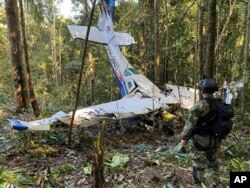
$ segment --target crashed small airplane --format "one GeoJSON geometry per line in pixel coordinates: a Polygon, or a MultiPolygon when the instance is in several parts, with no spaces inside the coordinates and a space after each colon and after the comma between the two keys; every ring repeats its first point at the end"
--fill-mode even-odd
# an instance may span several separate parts
{"type": "MultiPolygon", "coordinates": [[[[148,114],[153,114],[161,109],[168,109],[169,104],[179,103],[179,100],[173,95],[167,95],[159,89],[159,88],[143,75],[136,70],[121,53],[119,46],[124,46],[136,43],[131,35],[127,33],[114,32],[113,23],[106,6],[107,5],[101,4],[101,13],[99,18],[98,27],[91,27],[88,40],[92,42],[103,44],[107,52],[108,58],[120,90],[122,98],[119,100],[101,104],[77,110],[75,114],[73,125],[77,127],[87,127],[99,123],[103,120],[118,120],[127,118],[131,118],[148,114]]],[[[60,122],[70,125],[72,116],[72,112],[67,114],[61,111],[51,117],[44,119],[27,122],[14,119],[9,119],[10,124],[15,130],[42,131],[49,131],[52,124],[60,122]]],[[[69,25],[68,28],[72,36],[79,39],[86,39],[87,26],[81,26],[69,25]]]]}

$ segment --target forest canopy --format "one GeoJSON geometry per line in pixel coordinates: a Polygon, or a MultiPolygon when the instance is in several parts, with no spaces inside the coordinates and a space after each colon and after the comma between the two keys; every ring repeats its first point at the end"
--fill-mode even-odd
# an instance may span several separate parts
{"type": "MultiPolygon", "coordinates": [[[[66,0],[0,0],[0,147],[1,154],[0,159],[0,186],[14,185],[30,187],[77,187],[90,186],[94,181],[91,175],[97,177],[99,172],[106,175],[99,181],[105,181],[109,187],[171,187],[172,184],[180,186],[194,184],[189,180],[191,158],[176,155],[172,148],[177,145],[180,138],[179,132],[183,127],[188,112],[175,106],[173,112],[175,120],[166,124],[174,128],[176,134],[165,135],[164,131],[150,132],[151,128],[135,125],[134,123],[114,122],[109,123],[105,131],[104,126],[73,130],[73,148],[66,148],[68,128],[57,132],[39,133],[29,133],[11,132],[8,127],[7,118],[15,118],[27,121],[49,117],[59,111],[69,112],[75,108],[78,88],[80,92],[76,107],[81,108],[120,99],[120,93],[103,45],[89,42],[86,49],[86,56],[84,57],[85,40],[73,39],[66,25],[88,25],[97,26],[101,11],[98,2],[91,18],[93,0],[70,0],[70,14],[64,15],[63,5],[66,0]],[[80,86],[77,81],[81,75],[80,86]]],[[[250,95],[249,72],[250,52],[249,48],[250,26],[250,0],[198,0],[117,0],[114,9],[114,31],[130,33],[137,43],[126,47],[120,47],[122,53],[135,69],[157,85],[164,92],[166,88],[164,84],[173,84],[197,89],[199,80],[205,75],[215,79],[221,92],[226,82],[234,96],[233,105],[235,113],[233,131],[223,144],[219,154],[222,159],[221,180],[225,186],[229,184],[229,171],[249,171],[250,95]]],[[[212,177],[207,173],[207,177],[212,177]]]]}

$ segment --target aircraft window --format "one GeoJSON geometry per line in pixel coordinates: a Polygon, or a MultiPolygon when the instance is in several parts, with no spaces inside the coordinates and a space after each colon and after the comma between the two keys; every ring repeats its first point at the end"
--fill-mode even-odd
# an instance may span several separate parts
{"type": "Polygon", "coordinates": [[[132,75],[131,72],[126,69],[125,72],[125,76],[131,76],[132,75]]]}
{"type": "Polygon", "coordinates": [[[134,74],[139,74],[139,72],[133,68],[128,68],[129,70],[130,71],[134,74]]]}
{"type": "Polygon", "coordinates": [[[128,85],[129,90],[132,86],[133,86],[131,82],[130,81],[127,83],[128,85]]]}

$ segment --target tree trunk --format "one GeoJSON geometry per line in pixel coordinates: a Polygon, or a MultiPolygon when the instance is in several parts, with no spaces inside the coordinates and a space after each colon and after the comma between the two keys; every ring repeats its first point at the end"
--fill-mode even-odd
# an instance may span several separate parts
{"type": "Polygon", "coordinates": [[[145,7],[145,1],[141,0],[138,2],[142,5],[140,5],[141,9],[140,8],[141,14],[140,12],[141,16],[141,25],[140,23],[141,29],[141,33],[139,41],[140,41],[139,46],[140,44],[139,51],[139,55],[141,62],[140,61],[141,65],[141,70],[144,75],[146,75],[147,70],[146,57],[146,25],[145,16],[146,12],[145,7]]]}
{"type": "Polygon", "coordinates": [[[29,102],[28,104],[29,98],[25,74],[23,63],[23,59],[21,45],[21,40],[19,28],[20,24],[19,21],[19,17],[17,4],[17,0],[5,0],[5,4],[6,16],[8,28],[8,33],[10,48],[10,55],[13,68],[13,74],[14,86],[15,94],[16,112],[19,113],[25,108],[28,108],[29,104],[29,102]]]}
{"type": "Polygon", "coordinates": [[[158,0],[154,0],[154,40],[154,50],[155,54],[154,65],[154,78],[155,84],[159,86],[160,84],[160,58],[159,41],[159,20],[158,16],[159,8],[159,4],[158,0]]]}
{"type": "Polygon", "coordinates": [[[242,102],[241,106],[243,116],[244,118],[245,110],[245,106],[247,94],[246,91],[248,87],[249,81],[248,74],[247,74],[249,71],[249,44],[250,38],[249,40],[250,32],[250,0],[248,0],[247,16],[246,23],[247,21],[245,36],[244,50],[244,54],[243,77],[243,83],[244,83],[242,95],[242,102]]]}
{"type": "Polygon", "coordinates": [[[25,18],[23,9],[23,5],[22,0],[19,0],[20,13],[21,23],[22,36],[23,42],[24,56],[24,60],[26,71],[27,80],[28,84],[28,88],[30,100],[30,103],[32,107],[34,115],[37,117],[38,117],[40,113],[37,101],[36,100],[35,94],[33,88],[31,75],[29,63],[28,52],[26,39],[25,24],[25,18]]]}
{"type": "MultiPolygon", "coordinates": [[[[87,61],[89,65],[89,69],[90,83],[91,99],[91,103],[93,103],[95,99],[95,62],[93,57],[93,53],[91,48],[88,49],[87,57],[87,61]]],[[[89,6],[86,0],[83,4],[83,8],[84,16],[82,21],[85,26],[88,21],[89,23],[89,19],[90,13],[89,6]]]]}
{"type": "Polygon", "coordinates": [[[166,30],[164,31],[166,38],[165,40],[166,48],[164,62],[164,83],[165,85],[168,81],[169,77],[168,73],[169,57],[169,51],[170,47],[169,42],[169,14],[168,4],[168,0],[165,0],[164,2],[165,10],[166,20],[165,18],[166,30]]]}
{"type": "Polygon", "coordinates": [[[89,48],[88,53],[87,60],[88,58],[89,68],[90,79],[91,89],[91,102],[93,103],[95,99],[95,62],[93,57],[92,50],[93,49],[89,48]]]}
{"type": "Polygon", "coordinates": [[[58,62],[56,47],[57,47],[56,44],[57,46],[56,39],[57,34],[56,31],[56,12],[54,3],[52,3],[53,22],[52,27],[52,38],[53,36],[52,43],[52,54],[53,70],[53,74],[55,75],[53,75],[55,82],[57,86],[60,85],[60,74],[58,62]]]}
{"type": "Polygon", "coordinates": [[[218,39],[216,43],[215,50],[215,54],[218,49],[222,39],[224,35],[226,29],[228,25],[232,15],[236,2],[236,0],[234,0],[232,4],[230,4],[230,8],[229,13],[227,17],[226,21],[220,34],[218,37],[218,39]]]}
{"type": "Polygon", "coordinates": [[[205,4],[204,0],[200,0],[199,10],[198,17],[198,24],[197,28],[198,27],[197,31],[198,35],[197,46],[197,54],[198,52],[197,59],[197,65],[199,65],[199,79],[201,79],[203,74],[204,57],[203,54],[203,21],[204,13],[205,7],[204,9],[205,4]]]}
{"type": "Polygon", "coordinates": [[[155,54],[154,41],[155,43],[154,28],[154,1],[156,0],[145,0],[144,6],[145,4],[145,12],[146,12],[145,16],[147,16],[147,20],[144,21],[146,22],[145,26],[146,34],[145,32],[146,40],[146,59],[148,66],[147,74],[152,81],[155,82],[154,65],[155,65],[154,63],[156,55],[155,54]]]}
{"type": "Polygon", "coordinates": [[[207,51],[206,56],[205,71],[204,69],[205,74],[211,78],[213,78],[214,74],[215,57],[214,56],[215,43],[216,35],[216,0],[209,0],[208,5],[208,29],[207,38],[208,36],[207,45],[207,51]]]}

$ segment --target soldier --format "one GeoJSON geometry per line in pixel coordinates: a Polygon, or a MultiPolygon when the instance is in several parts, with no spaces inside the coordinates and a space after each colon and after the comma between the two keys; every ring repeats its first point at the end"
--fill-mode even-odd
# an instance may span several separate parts
{"type": "Polygon", "coordinates": [[[214,79],[205,78],[200,81],[199,86],[200,91],[203,99],[198,102],[191,108],[184,128],[181,134],[181,144],[184,149],[190,139],[191,143],[190,154],[193,164],[193,177],[196,188],[202,187],[204,172],[206,165],[212,170],[212,187],[217,187],[219,183],[219,176],[218,163],[216,158],[216,154],[218,150],[220,141],[217,138],[210,135],[199,135],[194,132],[196,126],[198,121],[200,122],[210,111],[210,107],[208,102],[209,98],[213,100],[213,93],[218,90],[217,85],[214,79]]]}

